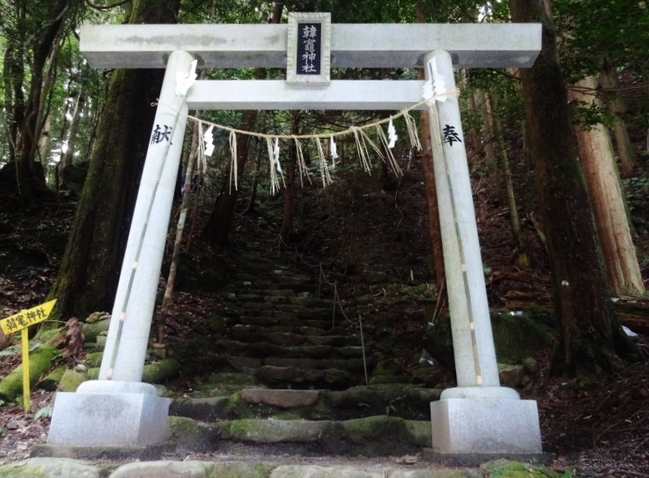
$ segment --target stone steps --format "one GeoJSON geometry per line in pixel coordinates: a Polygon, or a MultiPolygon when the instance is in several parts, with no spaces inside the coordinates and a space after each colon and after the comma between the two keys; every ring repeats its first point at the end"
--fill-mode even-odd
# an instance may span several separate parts
{"type": "Polygon", "coordinates": [[[414,385],[390,384],[391,385],[358,386],[338,391],[330,390],[283,390],[244,386],[231,393],[223,394],[221,388],[196,392],[194,397],[185,397],[174,399],[169,414],[204,421],[256,418],[272,419],[325,420],[342,420],[375,416],[388,416],[414,420],[424,420],[429,418],[430,402],[438,400],[441,390],[425,388],[414,385]]]}
{"type": "Polygon", "coordinates": [[[221,448],[229,443],[261,446],[272,444],[276,447],[284,445],[288,453],[295,454],[295,445],[310,445],[308,449],[329,455],[374,456],[389,456],[413,454],[430,445],[431,441],[431,431],[430,422],[426,420],[405,420],[399,417],[373,416],[364,418],[345,420],[311,420],[257,419],[253,418],[232,420],[222,420],[201,424],[198,428],[191,419],[180,417],[170,417],[169,426],[173,441],[178,446],[189,446],[193,449],[210,448],[217,442],[221,448]],[[191,433],[187,433],[188,428],[196,427],[191,433]],[[183,443],[186,439],[192,442],[183,443]]]}
{"type": "Polygon", "coordinates": [[[293,271],[280,263],[287,258],[281,254],[261,256],[247,252],[234,252],[233,259],[238,268],[233,281],[219,293],[226,303],[218,313],[224,317],[225,327],[220,340],[216,340],[210,350],[210,357],[203,360],[215,372],[244,373],[265,386],[283,388],[329,388],[337,390],[361,383],[364,379],[366,366],[372,367],[375,361],[369,350],[365,350],[365,364],[359,334],[341,321],[342,313],[339,309],[334,312],[332,302],[314,297],[316,285],[307,275],[293,271]],[[332,324],[335,317],[339,319],[337,324],[332,324]]]}
{"type": "MultiPolygon", "coordinates": [[[[215,352],[232,355],[259,358],[271,357],[280,358],[295,358],[343,360],[349,358],[363,358],[363,349],[359,346],[345,346],[337,347],[329,345],[304,343],[308,336],[302,336],[291,334],[287,335],[290,340],[304,338],[303,344],[289,345],[286,334],[275,334],[267,337],[267,341],[248,342],[224,339],[214,342],[215,352]]],[[[335,368],[326,365],[325,368],[335,368]]]]}

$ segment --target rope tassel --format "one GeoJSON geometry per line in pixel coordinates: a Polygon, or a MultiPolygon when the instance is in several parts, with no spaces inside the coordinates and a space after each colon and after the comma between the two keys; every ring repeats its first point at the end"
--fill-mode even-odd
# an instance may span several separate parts
{"type": "Polygon", "coordinates": [[[332,182],[327,162],[322,145],[319,139],[316,139],[316,142],[318,153],[320,165],[320,170],[321,178],[323,183],[323,187],[329,186],[332,182]]]}
{"type": "Polygon", "coordinates": [[[312,184],[311,180],[310,175],[306,166],[301,143],[297,137],[293,137],[295,143],[296,153],[296,157],[300,180],[301,187],[305,186],[303,185],[303,177],[306,177],[308,179],[310,184],[312,184]]]}

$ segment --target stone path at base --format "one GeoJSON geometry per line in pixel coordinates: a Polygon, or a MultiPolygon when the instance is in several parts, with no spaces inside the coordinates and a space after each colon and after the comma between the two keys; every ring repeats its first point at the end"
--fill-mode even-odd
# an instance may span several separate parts
{"type": "MultiPolygon", "coordinates": [[[[32,458],[24,462],[0,467],[0,477],[29,478],[33,477],[48,478],[60,477],[71,478],[475,478],[482,476],[477,468],[454,469],[438,467],[430,464],[413,462],[410,466],[407,462],[399,463],[397,459],[370,462],[358,460],[330,459],[322,459],[315,462],[305,458],[301,464],[290,463],[293,459],[287,457],[283,460],[271,461],[159,461],[137,462],[119,466],[112,464],[95,465],[79,460],[64,458],[32,458]]],[[[415,457],[403,457],[404,462],[415,457]]]]}

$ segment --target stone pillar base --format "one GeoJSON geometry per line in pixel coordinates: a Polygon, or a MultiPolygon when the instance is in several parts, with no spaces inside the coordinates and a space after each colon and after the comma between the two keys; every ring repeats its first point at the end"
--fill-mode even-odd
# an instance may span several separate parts
{"type": "Polygon", "coordinates": [[[432,445],[434,452],[442,454],[537,454],[542,452],[541,436],[536,401],[501,398],[444,398],[431,404],[432,445]]]}
{"type": "Polygon", "coordinates": [[[170,399],[157,396],[155,388],[150,384],[131,382],[90,381],[83,383],[75,393],[58,392],[55,397],[53,412],[47,444],[52,445],[107,446],[150,445],[164,442],[167,438],[167,422],[170,399]]]}

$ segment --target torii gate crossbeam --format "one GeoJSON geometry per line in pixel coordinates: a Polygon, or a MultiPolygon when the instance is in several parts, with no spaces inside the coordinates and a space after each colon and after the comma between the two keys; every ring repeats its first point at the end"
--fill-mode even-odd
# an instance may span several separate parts
{"type": "MultiPolygon", "coordinates": [[[[422,81],[335,81],[320,85],[280,82],[198,81],[187,91],[177,87],[195,59],[204,67],[278,67],[287,65],[287,25],[107,25],[81,27],[81,49],[93,67],[134,68],[167,68],[163,84],[124,259],[99,380],[81,384],[76,394],[57,394],[48,443],[71,445],[153,444],[165,440],[168,400],[156,397],[154,387],[140,383],[156,295],[188,107],[204,109],[399,109],[420,102],[422,81]]],[[[433,448],[440,453],[537,453],[542,450],[536,402],[521,399],[514,390],[500,387],[459,108],[458,97],[448,94],[432,105],[438,116],[430,125],[453,336],[458,387],[444,391],[440,401],[431,403],[433,448]]],[[[541,26],[537,24],[429,25],[331,25],[331,65],[345,67],[424,67],[426,79],[451,91],[455,88],[453,65],[472,67],[530,67],[541,48],[541,26]]]]}

